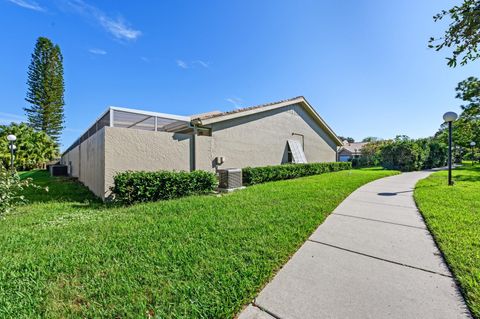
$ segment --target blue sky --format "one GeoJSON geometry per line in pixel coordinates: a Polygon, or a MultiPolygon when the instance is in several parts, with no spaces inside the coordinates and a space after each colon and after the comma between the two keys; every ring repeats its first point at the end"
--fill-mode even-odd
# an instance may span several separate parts
{"type": "Polygon", "coordinates": [[[2,41],[0,72],[0,124],[24,119],[27,68],[37,36],[46,36],[61,46],[64,57],[66,128],[62,138],[63,150],[86,129],[108,105],[128,107],[184,115],[249,106],[304,95],[337,134],[361,139],[366,136],[389,138],[399,134],[420,137],[432,135],[442,122],[442,114],[449,110],[459,111],[460,101],[455,100],[454,88],[458,82],[475,73],[475,63],[451,70],[445,63],[446,52],[439,53],[427,48],[428,37],[442,35],[446,24],[434,23],[431,16],[457,2],[444,0],[400,1],[316,0],[268,1],[249,0],[227,1],[176,1],[0,0],[0,34],[2,41]]]}

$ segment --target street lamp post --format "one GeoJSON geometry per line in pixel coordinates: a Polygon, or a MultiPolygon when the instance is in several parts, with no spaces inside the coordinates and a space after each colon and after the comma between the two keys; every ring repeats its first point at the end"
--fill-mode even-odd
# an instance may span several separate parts
{"type": "Polygon", "coordinates": [[[470,143],[472,158],[472,167],[474,164],[474,159],[475,161],[474,152],[474,148],[476,144],[474,141],[471,141],[470,143]]]}
{"type": "Polygon", "coordinates": [[[11,168],[12,174],[14,171],[14,144],[13,144],[16,140],[16,136],[11,134],[7,136],[7,139],[10,143],[11,162],[11,168]]]}
{"type": "Polygon", "coordinates": [[[452,167],[452,122],[456,120],[458,116],[455,112],[448,112],[443,115],[443,117],[444,121],[448,123],[449,137],[448,150],[449,148],[448,159],[448,185],[451,186],[453,185],[452,178],[452,171],[451,173],[452,167]]]}

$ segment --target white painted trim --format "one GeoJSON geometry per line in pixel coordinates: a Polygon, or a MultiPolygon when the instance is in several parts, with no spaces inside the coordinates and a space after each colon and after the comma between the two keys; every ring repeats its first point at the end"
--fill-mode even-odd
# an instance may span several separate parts
{"type": "Polygon", "coordinates": [[[110,127],[114,127],[114,115],[112,111],[111,113],[111,108],[108,109],[110,113],[108,114],[110,115],[109,124],[110,127]]]}

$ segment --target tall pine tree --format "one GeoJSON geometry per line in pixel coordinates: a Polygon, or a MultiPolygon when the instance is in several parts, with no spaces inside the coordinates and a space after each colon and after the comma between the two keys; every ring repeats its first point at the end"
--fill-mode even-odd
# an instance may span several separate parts
{"type": "Polygon", "coordinates": [[[28,79],[27,83],[28,87],[26,100],[31,106],[24,108],[28,118],[29,125],[35,129],[44,132],[58,143],[59,138],[63,129],[64,119],[64,91],[63,68],[63,58],[59,46],[52,43],[52,41],[44,37],[39,37],[36,44],[28,71],[28,79]]]}

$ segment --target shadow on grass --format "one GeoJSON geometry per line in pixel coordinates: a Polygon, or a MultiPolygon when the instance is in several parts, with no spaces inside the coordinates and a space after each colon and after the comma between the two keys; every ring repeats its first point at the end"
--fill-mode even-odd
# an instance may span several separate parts
{"type": "Polygon", "coordinates": [[[480,181],[480,166],[478,165],[472,166],[468,164],[462,166],[455,169],[453,178],[455,182],[456,181],[475,182],[476,182],[480,181]]]}
{"type": "Polygon", "coordinates": [[[21,179],[31,178],[34,184],[40,187],[40,189],[31,187],[25,189],[23,194],[29,203],[67,202],[70,202],[79,208],[102,208],[107,206],[86,187],[75,179],[68,177],[52,177],[46,170],[35,170],[21,173],[20,174],[21,179]]]}

